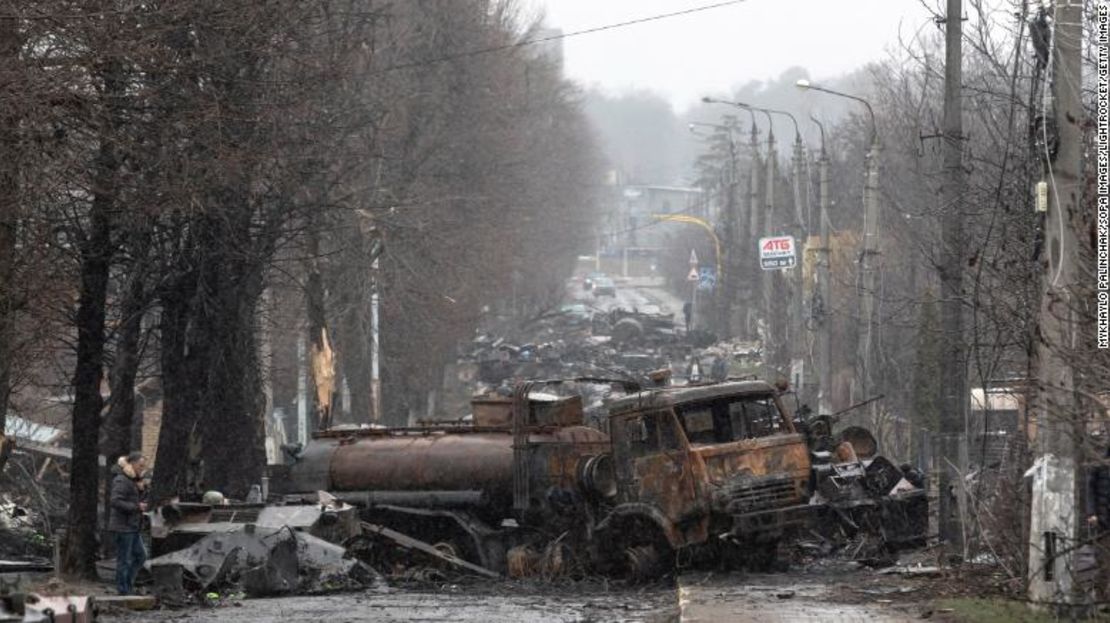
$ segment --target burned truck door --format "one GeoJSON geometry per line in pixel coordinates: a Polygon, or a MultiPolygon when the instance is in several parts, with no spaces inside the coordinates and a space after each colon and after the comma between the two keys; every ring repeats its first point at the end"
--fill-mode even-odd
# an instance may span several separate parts
{"type": "Polygon", "coordinates": [[[671,409],[659,409],[615,418],[611,421],[614,457],[619,491],[618,501],[622,504],[637,504],[652,507],[670,524],[666,530],[671,533],[693,514],[702,514],[703,508],[699,503],[691,459],[685,438],[671,409]]]}

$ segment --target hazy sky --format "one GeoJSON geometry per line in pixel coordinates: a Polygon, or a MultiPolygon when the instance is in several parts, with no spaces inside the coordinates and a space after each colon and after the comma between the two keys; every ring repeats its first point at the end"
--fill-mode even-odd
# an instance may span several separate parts
{"type": "MultiPolygon", "coordinates": [[[[595,84],[615,93],[628,88],[647,88],[666,96],[679,111],[708,92],[724,92],[737,83],[776,77],[790,66],[805,66],[815,78],[838,76],[887,55],[887,50],[898,46],[899,32],[908,41],[918,32],[928,33],[937,30],[920,0],[748,0],[743,3],[637,25],[564,39],[566,76],[587,86],[595,84]]],[[[721,0],[528,0],[533,8],[545,9],[549,25],[569,32],[717,3],[721,0]]],[[[931,7],[937,0],[924,0],[931,7]]]]}

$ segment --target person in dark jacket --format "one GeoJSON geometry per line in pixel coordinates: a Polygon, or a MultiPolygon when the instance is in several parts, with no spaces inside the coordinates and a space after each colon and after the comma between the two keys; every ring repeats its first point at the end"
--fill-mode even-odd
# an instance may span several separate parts
{"type": "Polygon", "coordinates": [[[723,382],[727,380],[729,371],[728,361],[726,359],[722,354],[718,353],[715,357],[711,369],[711,378],[717,382],[723,382]]]}
{"type": "Polygon", "coordinates": [[[1085,496],[1089,537],[1093,543],[1096,566],[1095,591],[1099,600],[1110,598],[1110,448],[1106,449],[1104,459],[1087,468],[1087,489],[1085,496]]]}
{"type": "Polygon", "coordinates": [[[141,453],[134,452],[118,460],[116,473],[111,485],[110,498],[110,510],[108,530],[113,533],[117,556],[116,580],[118,593],[124,596],[132,593],[136,575],[145,563],[146,553],[141,537],[141,523],[142,515],[147,509],[145,499],[145,488],[141,479],[145,464],[145,459],[141,453]]]}

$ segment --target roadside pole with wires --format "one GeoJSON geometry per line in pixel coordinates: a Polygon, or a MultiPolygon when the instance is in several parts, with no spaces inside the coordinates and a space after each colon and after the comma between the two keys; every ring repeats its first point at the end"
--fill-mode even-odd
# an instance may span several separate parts
{"type": "Polygon", "coordinates": [[[1038,211],[1043,207],[1044,242],[1040,256],[1042,272],[1041,302],[1034,345],[1034,391],[1032,407],[1036,423],[1035,442],[1029,539],[1029,601],[1053,606],[1063,611],[1078,598],[1075,551],[1078,546],[1078,437],[1082,431],[1074,384],[1074,371],[1069,356],[1076,344],[1075,291],[1079,247],[1074,224],[1080,214],[1082,195],[1081,175],[1084,113],[1081,102],[1080,81],[1083,0],[1062,0],[1056,3],[1051,53],[1051,98],[1047,87],[1043,94],[1041,127],[1047,201],[1038,203],[1038,211]],[[1059,145],[1053,154],[1049,120],[1053,119],[1059,145]]]}
{"type": "MultiPolygon", "coordinates": [[[[966,420],[969,398],[963,324],[964,305],[962,287],[966,252],[963,203],[966,187],[962,156],[963,144],[962,103],[962,0],[948,0],[945,20],[946,44],[943,155],[944,174],[941,191],[942,237],[943,260],[940,265],[942,342],[945,349],[937,399],[941,407],[940,430],[949,441],[967,432],[966,420]]],[[[964,549],[964,533],[961,519],[965,516],[966,497],[954,487],[960,476],[953,468],[959,464],[957,456],[948,456],[950,461],[940,467],[940,490],[946,493],[939,498],[939,534],[956,552],[964,549]]],[[[948,448],[956,448],[958,444],[947,444],[948,448]]]]}

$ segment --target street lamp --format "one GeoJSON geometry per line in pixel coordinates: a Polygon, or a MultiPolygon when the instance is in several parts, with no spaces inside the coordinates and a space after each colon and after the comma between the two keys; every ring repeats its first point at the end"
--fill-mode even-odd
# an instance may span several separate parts
{"type": "Polygon", "coordinates": [[[696,127],[702,127],[711,128],[718,131],[723,131],[727,133],[730,158],[734,168],[736,159],[737,145],[734,133],[740,129],[739,126],[732,123],[719,124],[700,122],[688,122],[688,128],[690,132],[705,138],[705,134],[697,134],[696,127]]]}
{"type": "Polygon", "coordinates": [[[877,128],[873,109],[870,103],[866,100],[860,97],[838,91],[819,85],[814,84],[805,79],[796,80],[796,87],[803,90],[814,90],[842,97],[856,101],[863,104],[866,108],[869,115],[871,130],[871,141],[872,145],[877,144],[877,128]]]}
{"type": "Polygon", "coordinates": [[[699,126],[713,128],[719,130],[725,130],[731,132],[733,130],[732,126],[711,123],[699,122],[689,122],[688,125],[689,130],[693,132],[696,126],[699,126]]]}
{"type": "MultiPolygon", "coordinates": [[[[725,104],[729,103],[722,100],[719,100],[706,96],[702,97],[701,101],[706,104],[721,103],[725,104]]],[[[753,128],[753,133],[755,130],[755,119],[754,110],[749,107],[740,107],[748,112],[751,116],[751,120],[753,128]]]]}
{"type": "MultiPolygon", "coordinates": [[[[804,242],[807,232],[805,214],[809,208],[803,198],[803,181],[804,148],[799,126],[793,114],[785,110],[761,107],[742,102],[703,97],[702,102],[729,105],[750,111],[758,111],[766,114],[770,126],[772,114],[784,115],[790,119],[795,130],[795,137],[793,153],[793,188],[795,215],[794,231],[799,251],[804,254],[804,242]]],[[[802,275],[800,270],[796,270],[794,276],[794,291],[797,297],[796,304],[790,305],[787,342],[792,361],[801,357],[804,350],[801,343],[803,319],[802,275]]],[[[771,226],[771,214],[773,210],[773,161],[768,169],[767,187],[768,191],[768,205],[765,226],[768,235],[772,235],[771,226]]],[[[765,278],[765,297],[769,315],[772,296],[770,279],[765,278]]],[[[768,136],[770,157],[774,159],[772,127],[768,136]]],[[[800,373],[792,379],[796,384],[801,385],[800,373]]]]}
{"type": "Polygon", "coordinates": [[[762,112],[767,115],[770,122],[770,114],[778,114],[786,116],[790,119],[794,127],[797,142],[801,142],[799,127],[795,118],[790,112],[784,110],[767,108],[755,106],[743,102],[715,99],[717,98],[703,97],[701,102],[729,105],[740,108],[745,110],[762,112]]]}
{"type": "Polygon", "coordinates": [[[859,258],[860,284],[860,327],[857,359],[859,368],[860,395],[853,402],[867,400],[871,382],[871,350],[874,310],[876,277],[873,265],[878,263],[873,257],[879,254],[877,243],[879,207],[878,203],[879,167],[878,163],[880,147],[874,113],[871,104],[863,98],[814,84],[802,78],[795,83],[798,88],[804,90],[814,90],[853,100],[863,104],[867,108],[871,127],[871,146],[866,158],[866,174],[863,199],[864,203],[863,243],[859,258]]]}
{"type": "Polygon", "coordinates": [[[821,138],[821,147],[819,161],[819,218],[820,246],[817,250],[817,277],[818,281],[811,312],[816,325],[817,336],[816,345],[816,364],[818,376],[818,390],[817,394],[818,414],[833,414],[831,399],[832,373],[832,361],[831,326],[829,310],[831,306],[831,264],[829,220],[828,221],[829,189],[828,160],[825,145],[825,129],[819,120],[811,116],[812,121],[819,127],[821,138]]]}

